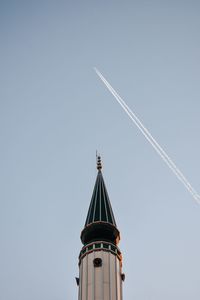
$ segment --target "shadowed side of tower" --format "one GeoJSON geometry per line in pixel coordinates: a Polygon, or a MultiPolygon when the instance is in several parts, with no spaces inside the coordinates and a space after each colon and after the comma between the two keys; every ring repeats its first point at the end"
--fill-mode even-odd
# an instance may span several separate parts
{"type": "Polygon", "coordinates": [[[109,198],[101,170],[102,168],[100,156],[97,156],[97,166],[98,172],[91,200],[84,228],[81,233],[81,239],[83,246],[79,256],[79,278],[77,282],[79,286],[79,300],[122,300],[122,281],[124,278],[124,274],[122,274],[122,255],[117,245],[120,239],[120,233],[117,228],[114,216],[109,198]]]}

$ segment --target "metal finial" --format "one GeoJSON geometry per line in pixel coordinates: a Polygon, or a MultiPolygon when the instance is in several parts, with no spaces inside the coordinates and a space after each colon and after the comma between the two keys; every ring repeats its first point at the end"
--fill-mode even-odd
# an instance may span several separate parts
{"type": "Polygon", "coordinates": [[[96,153],[96,158],[97,166],[97,170],[99,170],[99,172],[102,168],[101,158],[99,154],[96,153]]]}

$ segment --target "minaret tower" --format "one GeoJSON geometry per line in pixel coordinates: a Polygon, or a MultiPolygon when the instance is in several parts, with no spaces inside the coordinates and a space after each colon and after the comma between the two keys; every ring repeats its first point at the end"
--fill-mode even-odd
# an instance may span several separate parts
{"type": "Polygon", "coordinates": [[[120,233],[117,227],[111,205],[102,174],[102,165],[100,156],[97,156],[97,168],[98,172],[86,220],[84,228],[81,233],[81,239],[83,246],[79,256],[79,278],[77,278],[77,283],[79,286],[79,293],[78,300],[122,300],[122,282],[125,277],[122,273],[122,254],[117,246],[120,239],[120,233]]]}

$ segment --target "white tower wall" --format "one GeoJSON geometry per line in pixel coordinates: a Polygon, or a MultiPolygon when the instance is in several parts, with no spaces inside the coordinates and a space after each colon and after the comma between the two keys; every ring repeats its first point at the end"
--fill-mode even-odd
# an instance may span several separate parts
{"type": "Polygon", "coordinates": [[[79,300],[122,300],[122,290],[121,267],[121,262],[118,256],[109,251],[100,250],[98,251],[93,251],[88,253],[81,259],[80,263],[79,286],[79,300]],[[102,261],[102,266],[94,266],[94,259],[99,257],[102,261]]]}

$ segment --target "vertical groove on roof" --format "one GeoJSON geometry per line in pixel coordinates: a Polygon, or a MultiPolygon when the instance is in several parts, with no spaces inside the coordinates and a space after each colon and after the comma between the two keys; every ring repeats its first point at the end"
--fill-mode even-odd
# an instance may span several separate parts
{"type": "MultiPolygon", "coordinates": [[[[96,214],[97,209],[98,209],[97,205],[97,201],[98,195],[99,186],[97,183],[96,190],[94,201],[95,205],[94,206],[94,210],[93,213],[92,211],[93,215],[92,221],[95,222],[96,214]]],[[[98,182],[98,177],[97,180],[98,182]]]]}
{"type": "Polygon", "coordinates": [[[101,204],[102,200],[101,201],[102,197],[102,184],[100,184],[99,191],[99,199],[100,197],[99,206],[99,218],[101,221],[102,217],[102,212],[101,214],[102,206],[102,202],[101,204]]]}

